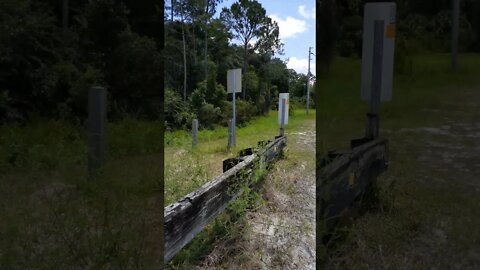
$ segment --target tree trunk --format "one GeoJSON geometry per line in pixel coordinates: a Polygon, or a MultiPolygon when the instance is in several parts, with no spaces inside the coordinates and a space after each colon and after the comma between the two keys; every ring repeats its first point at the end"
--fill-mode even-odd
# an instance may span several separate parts
{"type": "Polygon", "coordinates": [[[196,47],[196,40],[195,29],[196,21],[194,20],[192,20],[192,30],[193,46],[193,52],[195,68],[197,65],[198,61],[196,47]]]}
{"type": "Polygon", "coordinates": [[[247,41],[244,45],[244,59],[243,72],[242,87],[243,95],[243,99],[246,100],[246,80],[244,79],[247,72],[248,63],[247,62],[247,47],[248,43],[247,41]]]}
{"type": "Polygon", "coordinates": [[[204,62],[205,77],[205,81],[207,81],[208,77],[208,67],[207,60],[208,36],[208,18],[209,4],[209,0],[207,0],[206,3],[205,22],[205,54],[204,58],[205,64],[204,62]]]}
{"type": "Polygon", "coordinates": [[[183,49],[184,75],[184,80],[183,91],[184,101],[186,101],[186,97],[187,93],[186,94],[187,88],[187,78],[186,53],[186,48],[185,29],[185,25],[183,17],[183,10],[182,13],[182,33],[183,49]]]}
{"type": "Polygon", "coordinates": [[[69,4],[69,0],[63,0],[62,11],[62,26],[64,31],[66,31],[68,28],[68,14],[69,4]]]}
{"type": "Polygon", "coordinates": [[[171,0],[171,22],[173,23],[174,19],[174,15],[173,17],[174,11],[174,6],[175,0],[171,0]]]}

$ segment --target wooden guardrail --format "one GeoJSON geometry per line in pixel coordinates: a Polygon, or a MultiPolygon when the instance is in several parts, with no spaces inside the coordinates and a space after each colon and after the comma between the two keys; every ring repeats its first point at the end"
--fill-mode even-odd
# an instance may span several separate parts
{"type": "Polygon", "coordinates": [[[223,163],[223,173],[204,185],[196,191],[190,193],[177,202],[169,205],[164,210],[164,242],[165,246],[164,263],[166,264],[178,252],[187,244],[209,223],[217,216],[224,211],[230,201],[238,197],[241,192],[240,185],[247,183],[247,185],[257,169],[263,170],[267,168],[276,158],[280,156],[286,144],[286,136],[277,136],[274,141],[262,141],[258,143],[258,147],[254,149],[250,148],[242,150],[237,158],[226,159],[223,163]]]}
{"type": "Polygon", "coordinates": [[[318,218],[323,220],[323,232],[324,240],[328,239],[330,233],[335,226],[354,203],[360,199],[367,193],[371,191],[370,187],[375,185],[377,176],[387,169],[388,163],[387,149],[388,150],[387,140],[383,139],[375,139],[377,140],[365,141],[357,140],[352,141],[352,150],[343,152],[330,152],[328,157],[320,161],[319,182],[317,185],[317,204],[318,218]]]}

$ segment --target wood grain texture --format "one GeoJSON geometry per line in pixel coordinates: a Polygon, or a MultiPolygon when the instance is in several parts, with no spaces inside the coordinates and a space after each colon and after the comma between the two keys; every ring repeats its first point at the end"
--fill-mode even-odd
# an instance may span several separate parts
{"type": "Polygon", "coordinates": [[[362,196],[369,186],[376,181],[377,176],[387,168],[388,160],[387,151],[388,145],[386,139],[377,139],[356,147],[349,151],[337,155],[331,154],[336,158],[323,166],[319,172],[317,187],[317,193],[318,217],[324,221],[324,233],[329,233],[333,228],[346,210],[348,210],[357,199],[362,196]]]}
{"type": "Polygon", "coordinates": [[[164,262],[165,264],[178,252],[194,238],[207,225],[216,217],[224,211],[230,201],[236,199],[240,193],[240,186],[248,180],[259,166],[261,159],[266,167],[281,155],[283,149],[286,145],[286,137],[280,137],[253,151],[244,151],[241,153],[247,153],[251,155],[241,156],[242,161],[207,183],[197,190],[187,195],[177,202],[169,205],[164,209],[164,243],[165,247],[164,262]]]}

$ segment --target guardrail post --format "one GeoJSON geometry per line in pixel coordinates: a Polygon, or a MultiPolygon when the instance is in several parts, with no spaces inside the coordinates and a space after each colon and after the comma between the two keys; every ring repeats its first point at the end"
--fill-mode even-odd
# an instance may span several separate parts
{"type": "Polygon", "coordinates": [[[89,141],[88,164],[88,168],[89,174],[92,174],[94,170],[99,168],[105,162],[106,144],[105,134],[106,116],[106,89],[99,86],[94,86],[89,89],[88,98],[88,133],[89,141]]]}

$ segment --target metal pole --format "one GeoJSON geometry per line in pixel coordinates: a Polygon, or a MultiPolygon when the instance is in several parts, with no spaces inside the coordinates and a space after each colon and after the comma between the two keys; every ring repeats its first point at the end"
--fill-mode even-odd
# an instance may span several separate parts
{"type": "Polygon", "coordinates": [[[235,105],[236,101],[236,90],[235,88],[236,84],[235,79],[236,79],[234,75],[233,78],[233,82],[232,99],[233,117],[232,116],[233,121],[232,126],[232,145],[235,146],[236,144],[236,109],[235,105]]]}
{"type": "Polygon", "coordinates": [[[198,141],[198,121],[197,119],[193,119],[192,124],[192,147],[195,147],[197,145],[198,141]]]}
{"type": "Polygon", "coordinates": [[[233,134],[232,123],[232,119],[229,119],[228,122],[228,148],[232,148],[233,146],[233,136],[232,132],[233,134]]]}
{"type": "Polygon", "coordinates": [[[236,137],[235,139],[236,133],[236,113],[235,102],[236,104],[235,98],[236,100],[235,94],[237,93],[233,92],[232,95],[232,103],[233,109],[232,126],[232,145],[235,146],[236,144],[236,137]]]}
{"type": "Polygon", "coordinates": [[[384,25],[384,20],[375,20],[374,27],[373,65],[372,74],[372,87],[370,103],[370,111],[367,115],[367,120],[366,137],[369,139],[373,139],[378,138],[379,132],[379,119],[378,115],[381,97],[382,77],[383,53],[384,25]]]}
{"type": "Polygon", "coordinates": [[[88,165],[88,170],[90,174],[96,169],[97,169],[104,163],[106,150],[105,130],[106,120],[106,92],[105,88],[96,86],[98,87],[90,87],[88,95],[88,130],[89,142],[88,165]]]}
{"type": "Polygon", "coordinates": [[[308,116],[309,111],[309,107],[310,89],[310,69],[311,51],[312,47],[309,47],[308,60],[308,64],[307,81],[307,89],[306,106],[306,113],[308,116]]]}
{"type": "Polygon", "coordinates": [[[458,47],[459,29],[460,6],[460,0],[453,0],[453,6],[452,10],[453,15],[452,22],[452,30],[451,59],[451,64],[453,69],[456,70],[457,68],[458,47]]]}
{"type": "Polygon", "coordinates": [[[286,107],[285,104],[285,99],[282,99],[281,102],[281,106],[282,112],[281,116],[280,129],[280,136],[284,136],[284,130],[285,114],[286,107]]]}

